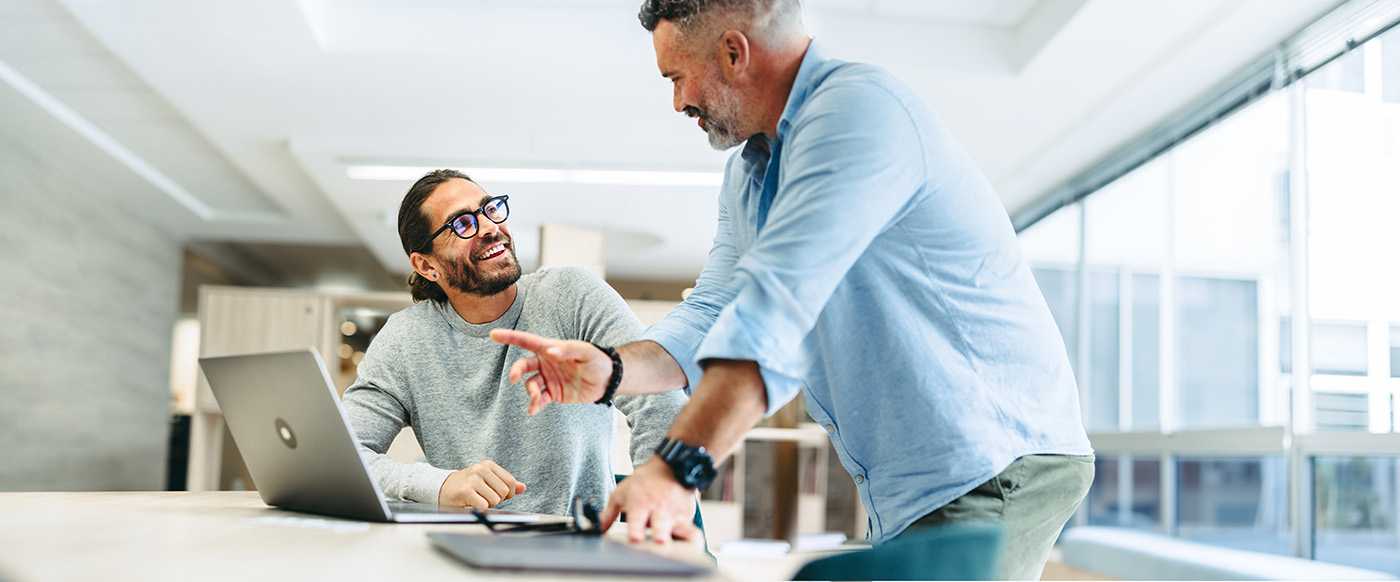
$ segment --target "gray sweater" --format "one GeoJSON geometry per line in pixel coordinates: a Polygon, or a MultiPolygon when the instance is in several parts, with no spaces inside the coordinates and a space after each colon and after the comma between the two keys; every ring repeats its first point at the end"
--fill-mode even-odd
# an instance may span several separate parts
{"type": "MultiPolygon", "coordinates": [[[[577,339],[612,347],[638,338],[643,328],[619,295],[591,272],[575,268],[553,268],[522,276],[514,304],[496,321],[484,324],[467,324],[449,304],[425,301],[393,314],[374,339],[358,369],[357,381],[345,392],[344,404],[371,472],[387,496],[436,504],[440,487],[450,472],[489,458],[510,472],[529,489],[500,506],[514,510],[567,515],[574,495],[604,500],[615,484],[610,465],[612,410],[598,405],[549,406],[533,418],[526,415],[528,399],[522,385],[509,383],[509,366],[529,353],[488,339],[492,328],[516,329],[554,338],[577,339]],[[402,464],[384,454],[404,426],[412,426],[428,463],[402,464]]],[[[681,390],[641,397],[618,397],[615,402],[632,428],[632,457],[637,465],[650,456],[686,401],[681,390]]]]}

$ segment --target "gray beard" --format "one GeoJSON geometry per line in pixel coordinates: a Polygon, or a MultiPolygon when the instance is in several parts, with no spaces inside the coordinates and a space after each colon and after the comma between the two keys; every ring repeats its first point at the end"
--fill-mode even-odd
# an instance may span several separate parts
{"type": "Polygon", "coordinates": [[[741,136],[735,126],[742,115],[742,107],[737,96],[726,87],[721,85],[715,101],[708,110],[710,114],[706,119],[706,126],[705,130],[711,147],[720,151],[725,151],[746,141],[748,136],[741,136]]]}

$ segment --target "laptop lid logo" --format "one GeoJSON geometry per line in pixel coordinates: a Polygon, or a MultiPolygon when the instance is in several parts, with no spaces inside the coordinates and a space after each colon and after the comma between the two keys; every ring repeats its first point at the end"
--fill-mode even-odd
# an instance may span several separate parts
{"type": "Polygon", "coordinates": [[[281,418],[275,418],[275,424],[279,439],[290,449],[295,449],[297,445],[296,437],[289,424],[281,418]]]}

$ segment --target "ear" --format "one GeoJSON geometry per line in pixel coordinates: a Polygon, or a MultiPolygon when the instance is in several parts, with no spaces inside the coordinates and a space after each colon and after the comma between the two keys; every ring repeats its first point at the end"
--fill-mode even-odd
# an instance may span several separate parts
{"type": "Polygon", "coordinates": [[[747,71],[751,58],[751,46],[745,34],[735,30],[728,30],[722,34],[719,45],[721,61],[721,70],[727,81],[732,81],[740,77],[747,71]]]}
{"type": "Polygon", "coordinates": [[[410,262],[414,271],[422,277],[430,281],[436,282],[439,277],[439,271],[435,261],[427,255],[417,252],[413,252],[410,256],[410,262]]]}

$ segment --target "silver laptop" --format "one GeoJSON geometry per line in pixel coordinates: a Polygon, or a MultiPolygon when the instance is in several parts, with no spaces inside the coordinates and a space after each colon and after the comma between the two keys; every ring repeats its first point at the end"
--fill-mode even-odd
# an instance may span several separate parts
{"type": "MultiPolygon", "coordinates": [[[[478,520],[469,510],[385,499],[368,471],[321,356],[312,349],[303,350],[198,359],[261,498],[269,505],[310,513],[379,522],[420,523],[470,523],[478,520]]],[[[543,515],[492,509],[486,512],[491,522],[520,523],[538,522],[543,515]]]]}

